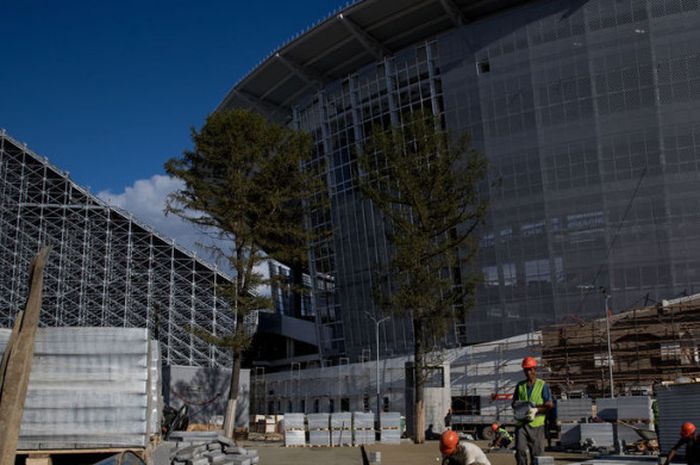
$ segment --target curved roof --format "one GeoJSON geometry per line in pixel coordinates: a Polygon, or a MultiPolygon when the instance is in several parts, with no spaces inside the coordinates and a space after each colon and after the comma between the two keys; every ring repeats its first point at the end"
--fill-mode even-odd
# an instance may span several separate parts
{"type": "Polygon", "coordinates": [[[268,56],[229,91],[217,108],[246,107],[262,111],[273,119],[289,120],[291,107],[298,98],[330,81],[343,77],[364,66],[400,50],[414,43],[431,37],[441,32],[527,1],[523,0],[359,0],[336,12],[293,39],[268,56]]]}

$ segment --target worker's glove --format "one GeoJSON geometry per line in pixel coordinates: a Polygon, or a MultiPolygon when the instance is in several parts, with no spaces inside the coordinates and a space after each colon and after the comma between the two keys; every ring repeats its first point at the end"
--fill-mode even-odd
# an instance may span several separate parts
{"type": "Polygon", "coordinates": [[[527,420],[530,422],[534,421],[536,416],[538,412],[538,409],[535,407],[533,407],[528,410],[527,420]]]}

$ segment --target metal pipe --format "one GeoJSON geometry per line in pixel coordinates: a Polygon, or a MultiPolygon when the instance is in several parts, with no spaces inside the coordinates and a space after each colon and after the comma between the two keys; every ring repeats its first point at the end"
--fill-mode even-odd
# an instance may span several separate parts
{"type": "Polygon", "coordinates": [[[610,323],[609,320],[609,307],[608,302],[611,296],[606,293],[605,296],[605,316],[607,335],[608,361],[609,370],[610,386],[610,397],[614,399],[614,390],[613,367],[613,363],[611,345],[610,323]]]}
{"type": "Polygon", "coordinates": [[[388,316],[381,319],[377,320],[375,315],[370,314],[369,312],[365,311],[365,313],[375,324],[376,359],[376,398],[377,418],[378,421],[381,409],[381,390],[379,360],[380,362],[379,335],[379,326],[384,322],[390,318],[388,316]]]}

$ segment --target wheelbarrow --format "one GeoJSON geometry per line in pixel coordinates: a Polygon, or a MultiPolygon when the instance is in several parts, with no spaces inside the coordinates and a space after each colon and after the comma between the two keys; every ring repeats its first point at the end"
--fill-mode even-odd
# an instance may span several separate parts
{"type": "Polygon", "coordinates": [[[658,453],[659,449],[658,437],[656,432],[653,429],[640,427],[629,424],[622,421],[618,420],[618,425],[622,425],[631,429],[641,438],[632,445],[631,444],[631,449],[636,452],[645,454],[658,453]]]}

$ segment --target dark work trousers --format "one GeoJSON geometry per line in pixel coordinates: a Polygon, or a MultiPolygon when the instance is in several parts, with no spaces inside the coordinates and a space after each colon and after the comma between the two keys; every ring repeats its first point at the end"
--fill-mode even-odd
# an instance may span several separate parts
{"type": "Polygon", "coordinates": [[[517,465],[534,465],[534,457],[543,455],[546,440],[545,435],[545,426],[535,427],[527,425],[517,427],[515,432],[516,452],[516,461],[517,465]],[[530,462],[528,462],[528,449],[530,453],[530,462]]]}

